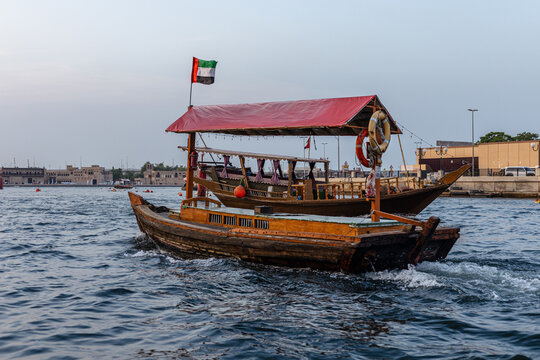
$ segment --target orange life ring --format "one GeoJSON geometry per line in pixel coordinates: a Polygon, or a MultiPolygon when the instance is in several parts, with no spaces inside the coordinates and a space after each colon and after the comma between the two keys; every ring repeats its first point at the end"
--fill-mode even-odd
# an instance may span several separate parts
{"type": "MultiPolygon", "coordinates": [[[[369,167],[369,161],[364,153],[363,146],[365,137],[368,135],[368,131],[369,130],[365,129],[357,136],[356,143],[356,154],[358,159],[363,166],[368,167],[369,167]]],[[[367,149],[367,143],[366,145],[366,151],[367,149]]]]}

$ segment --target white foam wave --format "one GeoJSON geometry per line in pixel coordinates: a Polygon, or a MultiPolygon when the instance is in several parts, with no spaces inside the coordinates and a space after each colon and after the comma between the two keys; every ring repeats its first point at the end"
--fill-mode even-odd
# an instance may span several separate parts
{"type": "Polygon", "coordinates": [[[221,258],[208,257],[210,258],[200,258],[192,259],[188,260],[189,263],[196,266],[205,267],[213,267],[218,265],[223,264],[224,260],[221,258]]]}
{"type": "Polygon", "coordinates": [[[166,256],[165,258],[167,262],[172,263],[170,264],[175,264],[180,262],[181,260],[170,256],[166,256]]]}
{"type": "Polygon", "coordinates": [[[439,287],[443,285],[439,282],[438,283],[436,276],[434,275],[419,271],[413,266],[409,266],[408,270],[394,270],[388,271],[388,270],[372,273],[367,273],[366,277],[373,280],[377,280],[397,282],[408,288],[429,287],[439,287]]]}
{"type": "Polygon", "coordinates": [[[142,250],[139,250],[139,251],[133,254],[126,254],[126,256],[133,257],[143,257],[148,256],[150,252],[142,250]]]}
{"type": "Polygon", "coordinates": [[[489,288],[497,287],[509,290],[516,290],[530,292],[540,292],[540,277],[534,276],[526,278],[521,274],[506,270],[501,270],[496,267],[487,265],[481,265],[470,262],[454,263],[448,262],[446,263],[423,263],[419,265],[419,269],[440,275],[458,279],[465,282],[476,283],[484,287],[489,288]]]}

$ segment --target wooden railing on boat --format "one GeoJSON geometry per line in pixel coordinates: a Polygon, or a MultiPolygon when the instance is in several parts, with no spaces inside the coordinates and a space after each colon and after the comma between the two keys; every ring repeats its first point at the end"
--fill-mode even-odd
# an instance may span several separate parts
{"type": "MultiPolygon", "coordinates": [[[[366,198],[366,186],[365,181],[360,182],[348,181],[321,183],[316,183],[314,187],[311,179],[298,179],[298,184],[290,184],[290,194],[287,190],[279,191],[273,191],[258,189],[250,187],[246,187],[246,195],[250,196],[279,199],[294,198],[300,200],[316,200],[357,198],[359,199],[366,198]],[[312,193],[308,192],[307,189],[312,189],[312,193]]],[[[386,178],[380,179],[383,191],[387,193],[398,193],[404,191],[425,188],[424,181],[410,181],[409,183],[412,187],[408,186],[406,181],[401,178],[396,177],[392,178],[386,178]]],[[[222,190],[232,193],[237,185],[230,184],[223,181],[219,181],[219,185],[222,190]]]]}
{"type": "Polygon", "coordinates": [[[192,206],[196,207],[198,206],[198,202],[204,202],[206,208],[209,208],[210,203],[214,204],[215,205],[220,208],[222,204],[221,203],[220,201],[206,197],[196,197],[192,198],[186,199],[181,202],[181,208],[192,206]]]}

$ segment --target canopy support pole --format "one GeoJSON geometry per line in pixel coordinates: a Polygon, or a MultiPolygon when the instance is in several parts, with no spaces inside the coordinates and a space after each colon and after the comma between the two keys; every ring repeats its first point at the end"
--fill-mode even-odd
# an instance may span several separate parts
{"type": "Polygon", "coordinates": [[[186,183],[186,199],[191,199],[193,196],[193,180],[194,170],[191,162],[192,154],[195,150],[195,143],[196,133],[189,133],[188,138],[187,164],[186,183]]]}

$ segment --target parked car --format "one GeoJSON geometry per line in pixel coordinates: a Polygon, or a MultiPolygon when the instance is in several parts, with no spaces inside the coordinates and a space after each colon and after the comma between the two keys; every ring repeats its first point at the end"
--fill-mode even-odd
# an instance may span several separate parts
{"type": "Polygon", "coordinates": [[[510,166],[504,168],[504,175],[507,176],[535,176],[535,170],[529,167],[521,166],[510,166]]]}

